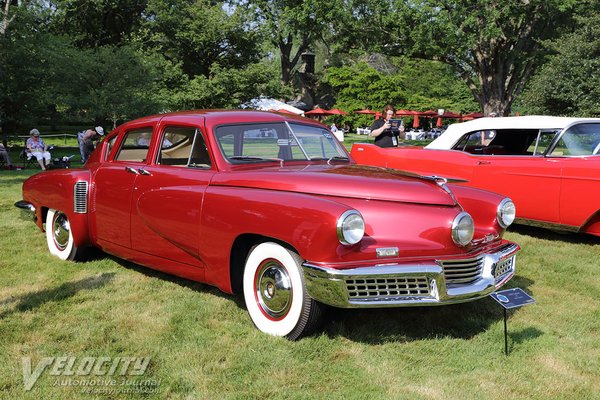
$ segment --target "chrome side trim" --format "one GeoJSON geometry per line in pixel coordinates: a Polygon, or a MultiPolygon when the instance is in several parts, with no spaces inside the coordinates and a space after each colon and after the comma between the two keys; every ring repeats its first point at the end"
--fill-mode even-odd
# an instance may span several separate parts
{"type": "Polygon", "coordinates": [[[88,185],[88,181],[79,181],[74,184],[74,213],[87,213],[87,205],[88,185]]]}
{"type": "Polygon", "coordinates": [[[14,206],[20,209],[20,218],[29,221],[34,221],[34,223],[37,219],[36,214],[36,208],[30,203],[23,200],[21,200],[14,203],[14,206]]]}
{"type": "Polygon", "coordinates": [[[393,307],[448,304],[469,301],[485,297],[506,283],[515,274],[515,257],[520,248],[515,243],[508,243],[488,253],[483,253],[467,260],[482,260],[480,275],[466,283],[458,283],[447,278],[441,263],[466,260],[435,260],[418,263],[375,264],[370,266],[353,268],[344,270],[316,265],[306,262],[303,265],[304,278],[309,296],[318,301],[332,306],[344,308],[381,307],[393,307]]]}
{"type": "Polygon", "coordinates": [[[520,218],[516,218],[514,223],[517,224],[530,226],[547,229],[566,232],[575,233],[580,232],[580,227],[578,226],[564,225],[555,223],[533,220],[526,219],[520,218]]]}

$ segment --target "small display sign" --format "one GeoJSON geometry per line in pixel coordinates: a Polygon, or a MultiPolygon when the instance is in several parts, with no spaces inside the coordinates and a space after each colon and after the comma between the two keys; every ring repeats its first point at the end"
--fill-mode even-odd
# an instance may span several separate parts
{"type": "Polygon", "coordinates": [[[403,125],[403,121],[400,119],[390,119],[389,122],[391,126],[391,130],[394,131],[398,131],[401,126],[403,125]]]}
{"type": "Polygon", "coordinates": [[[535,300],[520,288],[514,288],[492,293],[490,296],[501,305],[504,309],[511,309],[535,303],[535,300]]]}

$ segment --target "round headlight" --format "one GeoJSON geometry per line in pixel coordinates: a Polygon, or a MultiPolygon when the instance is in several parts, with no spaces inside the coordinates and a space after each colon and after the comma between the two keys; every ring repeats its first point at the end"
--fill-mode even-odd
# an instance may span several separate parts
{"type": "Polygon", "coordinates": [[[470,243],[473,237],[474,233],[474,222],[471,216],[466,212],[462,212],[457,215],[453,221],[452,226],[452,238],[455,243],[461,246],[465,246],[470,243]]]}
{"type": "Polygon", "coordinates": [[[511,225],[514,221],[516,216],[516,209],[514,204],[511,199],[505,197],[500,203],[497,209],[497,220],[499,224],[502,228],[506,228],[511,225]]]}
{"type": "Polygon", "coordinates": [[[362,215],[357,210],[348,210],[339,217],[337,223],[337,233],[340,243],[344,245],[352,245],[357,243],[364,237],[365,225],[362,215]]]}

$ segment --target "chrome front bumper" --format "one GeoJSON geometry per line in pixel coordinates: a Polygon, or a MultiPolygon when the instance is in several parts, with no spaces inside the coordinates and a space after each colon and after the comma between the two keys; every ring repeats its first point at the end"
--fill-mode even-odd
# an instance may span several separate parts
{"type": "Polygon", "coordinates": [[[517,244],[507,243],[489,253],[480,254],[475,257],[463,260],[437,260],[429,262],[402,264],[379,264],[371,266],[349,269],[336,269],[319,266],[308,263],[303,264],[304,275],[308,293],[312,298],[322,303],[341,308],[393,307],[412,306],[438,305],[465,302],[485,297],[502,286],[515,274],[516,253],[521,249],[517,244]]]}
{"type": "Polygon", "coordinates": [[[23,200],[19,200],[21,201],[17,201],[14,205],[21,210],[20,217],[25,220],[32,221],[36,222],[36,210],[34,206],[30,203],[23,200]]]}

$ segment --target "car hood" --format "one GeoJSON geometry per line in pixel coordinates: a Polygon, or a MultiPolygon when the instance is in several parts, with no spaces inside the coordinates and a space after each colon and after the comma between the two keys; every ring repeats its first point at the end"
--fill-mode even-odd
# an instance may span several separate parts
{"type": "Polygon", "coordinates": [[[320,195],[390,201],[451,206],[456,204],[452,195],[433,180],[424,178],[408,172],[367,166],[351,165],[338,166],[320,165],[298,167],[256,168],[239,171],[233,171],[216,174],[212,180],[210,185],[255,188],[320,195]]]}

